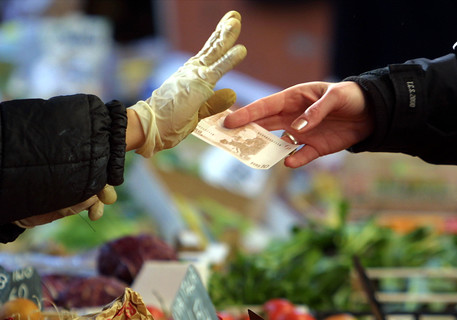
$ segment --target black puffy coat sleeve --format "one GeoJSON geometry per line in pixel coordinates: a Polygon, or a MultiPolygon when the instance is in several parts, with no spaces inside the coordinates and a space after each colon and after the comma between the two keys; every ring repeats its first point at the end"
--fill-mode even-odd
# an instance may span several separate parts
{"type": "Polygon", "coordinates": [[[375,70],[344,80],[357,82],[364,91],[368,107],[372,109],[375,119],[375,129],[373,134],[367,139],[350,148],[349,151],[356,152],[368,151],[377,152],[397,152],[419,157],[427,162],[435,164],[457,164],[457,61],[454,53],[432,60],[423,58],[410,60],[402,64],[392,64],[385,68],[375,70]]]}
{"type": "Polygon", "coordinates": [[[22,230],[10,222],[68,207],[86,200],[101,190],[107,183],[115,186],[123,183],[123,175],[126,145],[125,136],[127,121],[126,108],[117,100],[106,104],[94,95],[77,94],[68,96],[59,96],[47,100],[39,99],[30,99],[6,101],[0,104],[0,241],[4,243],[15,239],[22,230]]]}

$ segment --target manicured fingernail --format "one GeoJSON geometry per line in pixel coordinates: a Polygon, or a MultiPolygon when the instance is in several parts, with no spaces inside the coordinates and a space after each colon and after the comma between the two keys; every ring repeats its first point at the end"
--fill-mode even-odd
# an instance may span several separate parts
{"type": "Polygon", "coordinates": [[[298,131],[304,128],[308,123],[309,122],[304,119],[300,118],[292,123],[291,126],[294,129],[298,131]]]}

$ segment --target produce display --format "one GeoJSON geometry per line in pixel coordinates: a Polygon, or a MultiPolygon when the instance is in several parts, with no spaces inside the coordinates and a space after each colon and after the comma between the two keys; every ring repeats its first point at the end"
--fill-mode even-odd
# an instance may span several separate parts
{"type": "Polygon", "coordinates": [[[147,307],[139,294],[129,288],[126,288],[124,294],[116,299],[109,305],[105,307],[99,312],[92,314],[86,315],[72,319],[73,320],[87,320],[91,319],[102,320],[125,320],[129,319],[136,320],[155,320],[149,312],[147,307]]]}
{"type": "Polygon", "coordinates": [[[69,310],[80,308],[103,306],[111,302],[123,294],[125,290],[132,282],[146,260],[177,260],[177,252],[155,235],[143,234],[134,236],[127,236],[107,242],[98,249],[98,255],[96,261],[99,274],[94,276],[80,276],[60,274],[45,274],[41,276],[44,307],[57,307],[69,310]]]}
{"type": "Polygon", "coordinates": [[[274,298],[269,300],[263,304],[263,311],[266,316],[269,320],[315,320],[314,316],[310,312],[310,311],[302,307],[298,307],[288,300],[283,298],[274,298]]]}
{"type": "Polygon", "coordinates": [[[43,316],[40,309],[36,303],[28,299],[21,298],[18,298],[5,302],[0,308],[0,319],[19,320],[23,319],[32,320],[42,320],[43,316]]]}
{"type": "Polygon", "coordinates": [[[130,285],[140,270],[143,263],[148,260],[177,260],[177,254],[174,248],[172,248],[157,236],[143,234],[138,236],[128,236],[108,242],[100,248],[97,261],[99,274],[114,277],[130,285]]]}
{"type": "Polygon", "coordinates": [[[42,277],[42,282],[44,297],[44,304],[47,308],[53,305],[67,309],[81,308],[102,306],[108,304],[119,296],[123,294],[127,284],[115,278],[103,276],[82,277],[55,275],[47,275],[42,277]]]}
{"type": "MultiPolygon", "coordinates": [[[[231,251],[225,263],[214,265],[207,283],[207,290],[221,320],[248,320],[247,308],[252,307],[263,320],[354,320],[354,314],[370,313],[369,305],[362,299],[353,278],[353,256],[357,255],[365,267],[454,267],[457,256],[457,240],[455,236],[441,234],[430,228],[424,227],[401,233],[379,224],[374,216],[365,220],[349,221],[349,203],[338,197],[327,200],[326,214],[318,219],[309,218],[306,225],[295,226],[288,238],[276,239],[259,251],[251,252],[240,246],[231,246],[231,251]]],[[[91,307],[100,307],[121,299],[138,274],[144,262],[148,260],[162,260],[175,261],[179,259],[179,252],[151,232],[138,235],[128,235],[107,241],[97,247],[96,265],[97,276],[77,276],[59,273],[42,275],[43,295],[42,307],[69,310],[91,307]]],[[[250,224],[242,219],[235,219],[235,213],[224,209],[210,201],[199,199],[198,203],[203,215],[214,227],[207,230],[211,237],[227,234],[227,229],[248,232],[250,224]]],[[[439,291],[444,292],[457,292],[457,282],[434,280],[426,283],[423,279],[403,280],[380,279],[376,284],[381,291],[401,291],[414,295],[418,293],[439,291]]],[[[146,304],[143,309],[148,312],[144,319],[171,320],[169,310],[146,304]]],[[[443,310],[444,305],[427,305],[420,303],[399,303],[391,307],[404,312],[421,309],[443,310]]]]}
{"type": "MultiPolygon", "coordinates": [[[[364,267],[455,267],[457,248],[456,238],[437,233],[431,228],[419,228],[410,233],[400,234],[387,227],[380,227],[374,218],[357,222],[347,222],[348,205],[344,202],[334,203],[332,211],[333,217],[326,221],[312,222],[304,227],[296,228],[290,238],[282,241],[275,241],[262,251],[257,253],[238,251],[223,269],[218,269],[213,272],[208,285],[209,294],[217,308],[222,309],[230,306],[261,305],[267,300],[279,297],[287,299],[296,304],[305,304],[314,312],[361,311],[369,311],[369,305],[355,295],[356,288],[350,277],[353,267],[352,256],[357,255],[364,267]]],[[[437,291],[444,292],[457,292],[457,283],[444,279],[435,279],[427,282],[423,279],[407,280],[387,278],[379,281],[378,286],[380,290],[406,292],[412,294],[437,291]]],[[[398,310],[406,311],[424,308],[444,308],[444,305],[424,305],[419,303],[393,305],[398,310]]]]}
{"type": "Polygon", "coordinates": [[[282,298],[272,298],[264,303],[263,305],[246,307],[238,309],[238,312],[232,310],[227,310],[216,312],[220,320],[318,320],[358,320],[355,316],[349,313],[334,313],[327,316],[317,317],[307,306],[301,305],[297,305],[286,299],[282,298]]]}

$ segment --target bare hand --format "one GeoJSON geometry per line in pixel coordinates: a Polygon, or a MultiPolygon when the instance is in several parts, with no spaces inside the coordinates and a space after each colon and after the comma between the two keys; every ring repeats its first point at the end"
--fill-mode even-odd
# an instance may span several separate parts
{"type": "Polygon", "coordinates": [[[311,82],[297,85],[275,94],[258,100],[228,115],[223,124],[228,128],[235,128],[251,122],[255,122],[270,131],[279,130],[284,130],[292,135],[303,147],[294,154],[289,156],[285,160],[285,165],[292,168],[300,167],[320,157],[346,149],[368,137],[372,133],[374,124],[373,117],[366,106],[364,95],[359,85],[354,82],[329,83],[325,82],[311,82]]]}

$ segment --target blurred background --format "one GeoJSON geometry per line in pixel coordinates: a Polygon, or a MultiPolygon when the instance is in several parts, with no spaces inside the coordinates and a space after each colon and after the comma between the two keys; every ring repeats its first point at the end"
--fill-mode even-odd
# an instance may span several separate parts
{"type": "MultiPolygon", "coordinates": [[[[300,295],[301,301],[321,310],[353,308],[348,297],[355,291],[349,280],[350,256],[357,253],[369,267],[454,267],[456,262],[457,202],[457,169],[449,166],[431,166],[411,157],[394,154],[360,154],[356,156],[345,152],[325,157],[303,168],[290,170],[279,164],[267,171],[251,169],[225,153],[191,136],[174,149],[161,152],[148,162],[135,154],[128,154],[124,184],[116,189],[119,195],[117,203],[105,207],[104,218],[93,223],[82,214],[27,231],[16,242],[0,247],[0,263],[11,268],[33,263],[45,266],[46,260],[36,261],[32,253],[65,256],[88,252],[107,242],[124,236],[145,233],[157,234],[187,258],[203,257],[213,264],[240,263],[238,254],[272,252],[271,245],[284,246],[279,252],[300,248],[293,272],[303,273],[301,292],[308,292],[308,296],[300,295]],[[315,296],[306,290],[308,283],[316,283],[315,296]]],[[[105,101],[117,99],[128,105],[145,98],[203,45],[222,16],[229,10],[238,10],[242,16],[242,31],[238,42],[247,46],[248,56],[236,69],[222,79],[217,87],[230,87],[237,92],[237,107],[301,82],[320,80],[336,81],[373,69],[419,57],[434,58],[450,53],[457,38],[455,18],[457,2],[452,0],[417,1],[405,0],[135,0],[0,0],[0,99],[5,100],[35,97],[42,98],[81,92],[96,94],[105,101]]],[[[409,282],[386,280],[379,285],[386,291],[399,289],[414,293],[436,289],[455,293],[455,273],[451,278],[433,285],[413,279],[409,282]]],[[[447,308],[457,302],[457,297],[434,302],[436,308],[447,308]]],[[[398,303],[393,305],[412,309],[423,306],[424,302],[398,303]]],[[[243,303],[259,303],[262,297],[245,295],[243,303]]],[[[212,288],[213,300],[224,304],[226,298],[212,288]]],[[[284,277],[284,282],[297,283],[297,279],[284,277]]],[[[277,289],[267,288],[272,295],[277,289]]],[[[222,277],[221,283],[232,281],[222,277]]],[[[273,257],[281,261],[283,255],[273,257]]]]}

